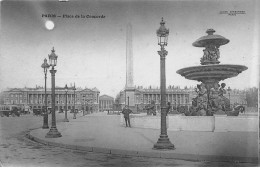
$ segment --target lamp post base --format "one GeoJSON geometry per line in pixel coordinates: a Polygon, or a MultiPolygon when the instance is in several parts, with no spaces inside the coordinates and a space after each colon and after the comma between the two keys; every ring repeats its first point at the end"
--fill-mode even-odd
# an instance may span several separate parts
{"type": "Polygon", "coordinates": [[[153,149],[163,150],[164,148],[165,150],[168,149],[166,150],[173,149],[171,150],[175,149],[174,145],[171,143],[167,135],[160,135],[160,137],[157,142],[154,146],[153,149]]]}
{"type": "Polygon", "coordinates": [[[43,117],[44,122],[43,123],[42,129],[49,129],[48,122],[48,115],[46,114],[44,114],[43,117]]]}
{"type": "Polygon", "coordinates": [[[66,118],[62,121],[64,122],[68,122],[70,121],[66,118]]]}
{"type": "Polygon", "coordinates": [[[44,125],[43,124],[42,129],[49,129],[49,126],[48,125],[44,125]]]}
{"type": "Polygon", "coordinates": [[[44,124],[42,127],[42,129],[49,129],[49,126],[44,124]]]}
{"type": "Polygon", "coordinates": [[[51,127],[50,131],[47,133],[45,137],[48,138],[57,138],[62,136],[60,132],[59,133],[56,127],[51,127]]]}

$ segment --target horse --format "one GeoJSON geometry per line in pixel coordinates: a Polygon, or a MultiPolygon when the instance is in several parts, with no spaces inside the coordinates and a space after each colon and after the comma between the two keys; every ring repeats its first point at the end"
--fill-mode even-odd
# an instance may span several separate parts
{"type": "Polygon", "coordinates": [[[245,111],[245,107],[241,105],[238,105],[234,107],[234,110],[236,110],[240,112],[240,113],[244,113],[245,111]]]}

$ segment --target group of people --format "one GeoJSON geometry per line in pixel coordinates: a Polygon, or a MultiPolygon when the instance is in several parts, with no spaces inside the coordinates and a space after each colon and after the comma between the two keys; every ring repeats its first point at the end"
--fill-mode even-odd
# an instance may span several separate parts
{"type": "MultiPolygon", "coordinates": [[[[130,114],[134,112],[130,109],[129,110],[129,106],[127,105],[123,108],[122,113],[124,116],[126,127],[131,127],[130,120],[130,114]]],[[[170,102],[168,102],[166,108],[167,108],[166,112],[166,116],[171,109],[171,105],[170,102]]],[[[154,112],[156,112],[155,109],[154,112]]]]}

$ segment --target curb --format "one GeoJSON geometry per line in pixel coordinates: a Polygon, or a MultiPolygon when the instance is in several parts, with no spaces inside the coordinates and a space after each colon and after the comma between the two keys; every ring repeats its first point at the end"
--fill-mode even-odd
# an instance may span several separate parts
{"type": "Polygon", "coordinates": [[[111,154],[125,156],[146,157],[153,158],[174,159],[184,160],[191,161],[202,161],[223,162],[238,162],[243,163],[241,162],[248,163],[254,163],[258,164],[258,158],[256,157],[246,157],[226,156],[205,155],[191,154],[167,153],[163,153],[163,150],[161,153],[153,152],[139,151],[125,150],[117,149],[113,149],[98,147],[83,146],[66,144],[54,142],[45,141],[45,140],[38,138],[30,134],[30,132],[25,136],[29,139],[45,145],[54,146],[58,147],[63,148],[81,151],[86,152],[93,152],[98,153],[111,154]]]}

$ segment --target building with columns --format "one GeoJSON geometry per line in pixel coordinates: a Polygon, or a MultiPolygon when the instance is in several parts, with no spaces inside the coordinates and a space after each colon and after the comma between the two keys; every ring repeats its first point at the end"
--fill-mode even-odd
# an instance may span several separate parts
{"type": "MultiPolygon", "coordinates": [[[[36,88],[15,88],[9,89],[3,92],[4,104],[8,105],[9,104],[17,105],[22,106],[29,106],[33,109],[40,109],[44,107],[45,103],[45,92],[43,87],[40,87],[36,86],[36,88]]],[[[100,91],[96,88],[91,89],[85,88],[86,89],[76,88],[75,93],[75,97],[73,87],[69,87],[68,89],[67,98],[67,104],[68,110],[70,110],[74,108],[74,97],[75,99],[75,108],[79,110],[83,109],[87,111],[94,112],[98,112],[99,110],[99,97],[100,91]]],[[[56,87],[55,90],[55,108],[57,111],[64,110],[65,108],[65,89],[62,87],[56,87]]],[[[48,107],[51,107],[51,89],[49,88],[48,87],[46,92],[47,98],[47,103],[48,107]]]]}
{"type": "MultiPolygon", "coordinates": [[[[192,104],[192,99],[196,97],[198,95],[197,94],[194,87],[186,87],[182,89],[179,87],[169,86],[166,90],[166,101],[171,103],[172,108],[180,106],[186,106],[190,107],[192,104]]],[[[160,101],[161,97],[159,88],[152,88],[151,86],[147,88],[143,88],[142,86],[138,86],[134,91],[134,95],[133,100],[135,104],[135,108],[140,111],[142,111],[145,106],[151,104],[151,101],[154,101],[156,106],[156,110],[160,112],[160,101]]],[[[226,90],[226,94],[223,95],[230,100],[231,105],[242,105],[247,106],[246,95],[246,94],[245,90],[238,90],[234,89],[230,91],[226,90]]],[[[122,90],[117,96],[115,100],[115,101],[119,106],[120,104],[121,109],[126,105],[128,105],[128,100],[132,100],[127,97],[131,97],[125,94],[125,90],[122,90]]]]}
{"type": "MultiPolygon", "coordinates": [[[[122,109],[125,105],[128,105],[128,100],[133,100],[135,104],[136,109],[140,111],[141,110],[147,105],[154,101],[156,106],[156,110],[160,110],[160,101],[161,97],[160,90],[159,88],[152,88],[151,86],[148,88],[144,88],[140,86],[138,86],[134,91],[134,97],[133,99],[129,99],[130,96],[126,96],[125,92],[123,89],[117,96],[117,97],[116,101],[120,104],[122,109]]],[[[192,87],[183,89],[179,88],[180,87],[169,86],[166,90],[166,101],[171,103],[172,108],[173,107],[182,106],[191,106],[192,98],[196,97],[196,93],[192,87]]]]}
{"type": "Polygon", "coordinates": [[[99,110],[102,111],[113,110],[114,100],[114,98],[110,96],[106,95],[101,95],[99,98],[99,110]]]}

